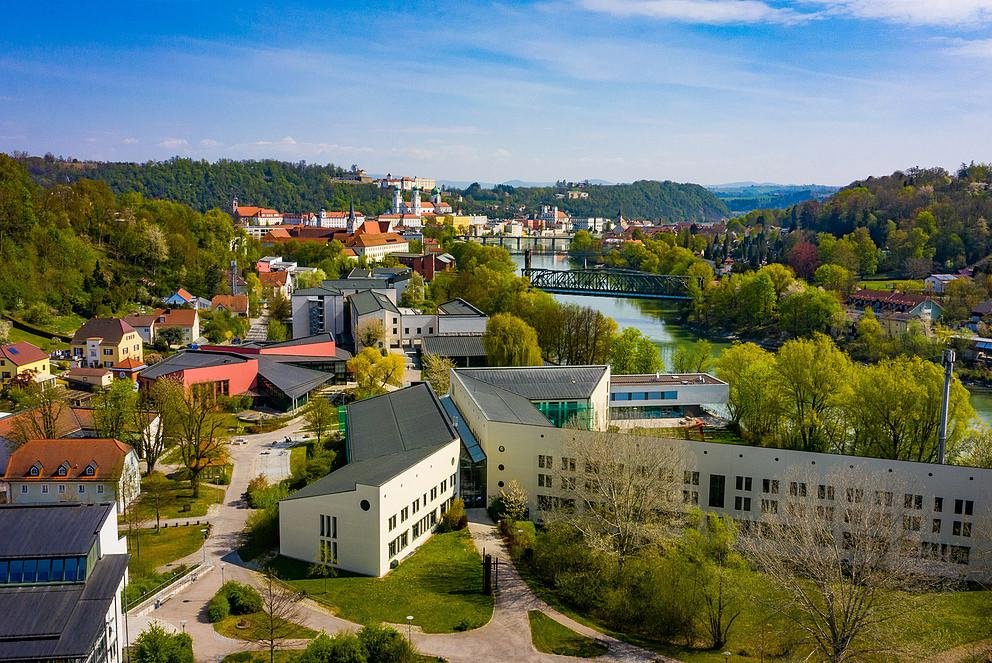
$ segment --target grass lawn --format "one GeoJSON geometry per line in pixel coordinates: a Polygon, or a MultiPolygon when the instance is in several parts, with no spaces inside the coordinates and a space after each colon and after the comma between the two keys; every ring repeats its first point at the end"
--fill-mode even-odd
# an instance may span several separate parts
{"type": "MultiPolygon", "coordinates": [[[[267,617],[265,613],[259,612],[246,615],[230,615],[213,624],[216,631],[222,635],[230,638],[255,641],[265,637],[267,633],[267,617]],[[237,628],[237,624],[243,620],[247,622],[248,628],[237,628]]],[[[289,629],[282,632],[284,637],[295,639],[311,638],[316,637],[317,632],[307,627],[297,624],[291,624],[289,629]]]]}
{"type": "Polygon", "coordinates": [[[858,287],[864,289],[885,291],[898,290],[903,292],[920,293],[924,291],[924,284],[923,280],[898,279],[887,279],[885,280],[863,280],[859,282],[858,287]]]}
{"type": "Polygon", "coordinates": [[[467,530],[435,535],[418,550],[383,578],[344,576],[328,579],[325,595],[323,578],[307,578],[305,564],[279,557],[280,574],[293,588],[308,592],[310,597],[331,607],[338,616],[364,625],[382,623],[405,624],[407,615],[414,615],[414,625],[429,633],[444,633],[482,626],[489,621],[493,610],[493,598],[482,593],[482,564],[467,530]]]}
{"type": "Polygon", "coordinates": [[[69,344],[59,341],[53,342],[51,338],[34,334],[17,328],[11,328],[9,335],[9,340],[11,343],[25,341],[31,343],[40,348],[47,353],[57,349],[68,349],[69,344]]]}
{"type": "Polygon", "coordinates": [[[307,459],[307,449],[306,445],[302,445],[291,448],[290,453],[291,476],[300,476],[306,467],[307,459]]]}
{"type": "MultiPolygon", "coordinates": [[[[160,516],[161,520],[180,518],[194,518],[201,517],[207,514],[208,507],[213,504],[222,502],[225,493],[224,489],[213,487],[200,483],[200,498],[193,499],[191,488],[188,481],[178,481],[172,480],[168,489],[160,504],[160,516]]],[[[133,508],[137,517],[143,521],[154,521],[155,517],[154,505],[149,495],[143,493],[139,498],[133,508]]]]}
{"type": "MultiPolygon", "coordinates": [[[[221,663],[270,663],[270,660],[268,651],[254,651],[252,652],[241,652],[234,654],[230,654],[222,659],[221,663]]],[[[277,650],[275,653],[275,663],[292,663],[301,652],[301,650],[277,650]]]]}
{"type": "Polygon", "coordinates": [[[585,658],[593,658],[606,653],[607,647],[594,639],[581,635],[562,625],[538,610],[530,610],[528,614],[530,624],[532,641],[537,650],[546,653],[585,658]]]}
{"type": "MultiPolygon", "coordinates": [[[[538,596],[563,613],[581,623],[617,638],[689,663],[725,663],[724,650],[733,652],[733,663],[757,663],[770,660],[803,660],[809,653],[809,645],[797,645],[800,635],[792,621],[780,611],[774,612],[768,608],[770,589],[759,575],[741,581],[748,599],[744,601],[744,608],[730,633],[729,643],[719,651],[687,646],[679,642],[665,642],[615,631],[588,614],[579,613],[561,602],[553,592],[539,583],[525,564],[519,564],[521,575],[538,596]]],[[[882,656],[863,660],[883,662],[920,660],[960,645],[992,638],[992,591],[961,591],[919,595],[906,595],[906,605],[917,608],[898,621],[887,624],[886,633],[900,633],[899,647],[909,652],[904,657],[882,656]]]]}
{"type": "Polygon", "coordinates": [[[127,536],[128,552],[132,555],[128,564],[129,578],[127,589],[127,599],[129,603],[165,582],[173,574],[169,573],[157,573],[156,569],[197,551],[203,545],[203,537],[198,527],[179,527],[163,529],[157,534],[153,528],[138,530],[135,536],[127,536]]]}

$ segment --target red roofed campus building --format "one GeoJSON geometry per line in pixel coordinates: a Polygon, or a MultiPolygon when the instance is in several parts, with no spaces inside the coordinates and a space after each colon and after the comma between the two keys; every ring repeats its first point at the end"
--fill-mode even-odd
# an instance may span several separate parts
{"type": "Polygon", "coordinates": [[[117,503],[118,513],[140,494],[140,474],[138,460],[132,447],[114,439],[69,438],[65,439],[32,439],[17,448],[10,456],[3,479],[8,486],[8,499],[15,504],[28,504],[70,502],[91,504],[113,501],[117,503]]]}
{"type": "Polygon", "coordinates": [[[190,388],[208,391],[219,396],[251,395],[257,403],[283,410],[294,410],[308,402],[310,395],[328,383],[343,383],[347,380],[346,363],[351,354],[338,349],[331,334],[326,333],[279,343],[257,342],[236,345],[206,345],[194,350],[180,352],[144,370],[139,377],[139,385],[146,389],[156,380],[167,376],[179,380],[190,388]]]}
{"type": "Polygon", "coordinates": [[[277,210],[261,207],[240,205],[236,197],[232,203],[232,212],[236,222],[252,236],[258,238],[263,237],[269,227],[283,224],[284,216],[277,210]]]}

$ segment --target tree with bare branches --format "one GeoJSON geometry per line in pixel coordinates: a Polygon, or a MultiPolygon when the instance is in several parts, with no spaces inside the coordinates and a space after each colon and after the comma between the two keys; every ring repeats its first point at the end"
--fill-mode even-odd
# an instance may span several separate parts
{"type": "Polygon", "coordinates": [[[165,418],[161,413],[158,382],[149,390],[145,390],[138,394],[138,398],[131,412],[135,434],[135,444],[138,454],[146,463],[146,475],[151,475],[154,471],[155,465],[160,456],[164,453],[166,437],[165,432],[165,418]]]}
{"type": "Polygon", "coordinates": [[[895,623],[925,605],[925,599],[903,593],[932,590],[941,585],[948,566],[924,539],[924,532],[930,532],[930,521],[922,522],[921,497],[914,494],[910,487],[902,487],[866,471],[853,469],[818,478],[797,472],[788,482],[789,488],[772,507],[771,500],[764,500],[762,520],[743,530],[738,542],[743,553],[764,573],[773,589],[774,609],[788,616],[809,647],[823,660],[840,663],[895,651],[891,634],[899,630],[895,623]]]}
{"type": "Polygon", "coordinates": [[[263,584],[259,591],[262,597],[262,607],[256,642],[265,645],[268,649],[271,663],[275,663],[275,652],[282,642],[292,637],[298,629],[297,623],[303,614],[298,604],[298,595],[279,582],[275,571],[268,563],[265,567],[263,584]]]}
{"type": "Polygon", "coordinates": [[[200,476],[206,468],[223,460],[227,454],[225,445],[227,434],[220,411],[215,399],[205,390],[187,387],[179,381],[162,377],[156,384],[157,395],[160,399],[167,435],[178,446],[181,462],[188,472],[194,499],[199,497],[200,476]]]}
{"type": "Polygon", "coordinates": [[[62,387],[56,386],[46,386],[33,382],[27,388],[25,397],[22,403],[28,411],[16,421],[13,432],[11,436],[16,445],[21,445],[31,439],[53,439],[61,437],[65,432],[62,428],[61,419],[68,406],[66,390],[62,387]]]}
{"type": "Polygon", "coordinates": [[[681,482],[684,464],[682,448],[672,441],[588,431],[575,431],[564,444],[562,457],[545,457],[545,486],[560,486],[556,497],[539,499],[538,507],[547,522],[565,522],[581,532],[587,545],[612,555],[621,571],[627,558],[647,546],[670,540],[680,533],[682,520],[681,482]]]}

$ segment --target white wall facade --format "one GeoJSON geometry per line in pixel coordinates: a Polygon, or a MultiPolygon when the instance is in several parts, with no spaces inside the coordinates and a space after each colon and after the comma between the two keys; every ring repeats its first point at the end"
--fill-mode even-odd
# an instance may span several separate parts
{"type": "Polygon", "coordinates": [[[729,398],[729,386],[725,383],[713,384],[708,381],[703,383],[687,380],[674,383],[666,382],[654,383],[650,382],[627,384],[610,383],[610,407],[617,409],[636,407],[669,406],[699,405],[706,404],[725,404],[729,398]]]}
{"type": "Polygon", "coordinates": [[[443,510],[457,494],[458,457],[461,441],[456,439],[380,486],[357,485],[354,491],[280,501],[280,554],[312,563],[320,561],[321,540],[337,546],[336,568],[371,576],[382,576],[389,572],[391,562],[404,560],[429,538],[443,510]],[[406,545],[391,554],[390,545],[406,533],[406,545]],[[325,535],[321,536],[321,515],[337,526],[329,532],[325,522],[325,535]],[[362,508],[363,499],[368,503],[368,510],[362,508]],[[406,518],[401,518],[406,508],[406,518]],[[418,530],[414,537],[414,525],[418,530]]]}
{"type": "Polygon", "coordinates": [[[401,332],[404,345],[420,345],[424,336],[435,334],[438,324],[438,316],[427,314],[415,314],[413,315],[401,314],[401,332]]]}
{"type": "Polygon", "coordinates": [[[140,471],[136,454],[132,451],[125,457],[123,473],[119,481],[78,481],[67,478],[63,480],[54,477],[49,481],[10,481],[8,487],[8,498],[11,504],[81,503],[88,504],[116,503],[117,513],[122,513],[127,503],[133,502],[140,494],[140,471]],[[131,488],[124,489],[129,481],[131,488]]]}
{"type": "Polygon", "coordinates": [[[488,320],[488,316],[449,315],[439,314],[437,324],[437,334],[472,333],[485,333],[488,320]]]}

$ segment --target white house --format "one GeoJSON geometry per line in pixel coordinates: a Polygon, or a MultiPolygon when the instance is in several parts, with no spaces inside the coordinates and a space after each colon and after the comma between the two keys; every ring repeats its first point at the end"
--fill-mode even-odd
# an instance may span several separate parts
{"type": "Polygon", "coordinates": [[[279,502],[280,554],[308,562],[330,564],[336,568],[372,576],[382,576],[429,538],[436,524],[458,493],[458,461],[461,445],[458,433],[432,390],[426,383],[354,403],[348,407],[346,449],[348,464],[279,502]]]}
{"type": "Polygon", "coordinates": [[[926,290],[935,294],[944,294],[949,283],[964,278],[963,276],[956,274],[932,274],[924,279],[924,286],[926,290]]]}

